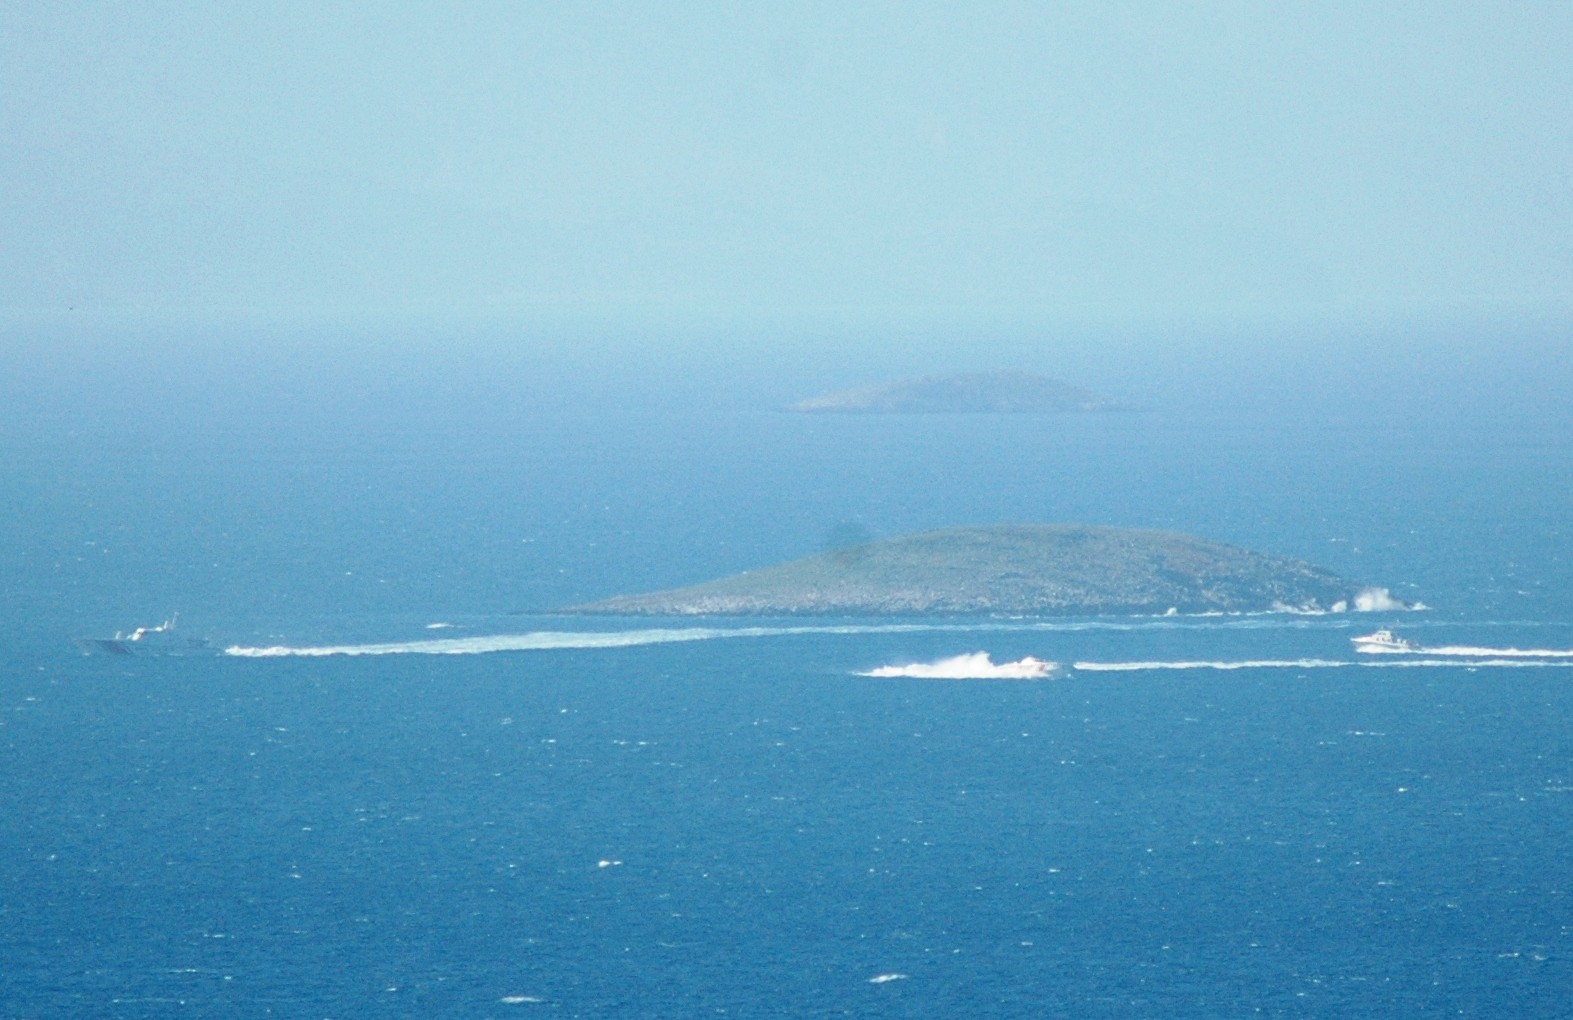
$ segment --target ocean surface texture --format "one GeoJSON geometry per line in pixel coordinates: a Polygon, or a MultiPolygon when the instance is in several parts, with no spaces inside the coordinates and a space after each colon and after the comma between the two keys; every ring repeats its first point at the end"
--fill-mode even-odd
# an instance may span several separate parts
{"type": "Polygon", "coordinates": [[[1573,577],[1569,530],[1573,427],[1544,407],[1518,418],[1440,402],[1386,410],[1171,407],[1110,416],[814,417],[736,406],[417,406],[398,401],[276,407],[199,395],[146,414],[110,398],[77,419],[69,395],[5,413],[0,666],[0,1017],[931,1017],[1566,1016],[1573,979],[1573,577]],[[693,582],[815,552],[850,527],[874,536],[990,521],[1085,522],[1180,530],[1314,563],[1431,608],[1417,612],[1067,620],[993,619],[630,620],[553,615],[564,604],[693,582]],[[84,655],[72,641],[158,623],[178,612],[178,633],[211,641],[213,655],[84,655]],[[1059,664],[1045,679],[932,679],[863,673],[972,655],[1059,664]],[[1418,649],[1360,653],[1350,640],[1386,627],[1418,649]]]}

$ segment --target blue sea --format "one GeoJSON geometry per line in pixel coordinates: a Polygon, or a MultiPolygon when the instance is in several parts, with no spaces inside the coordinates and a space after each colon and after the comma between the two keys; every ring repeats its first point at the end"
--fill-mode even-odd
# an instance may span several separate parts
{"type": "Polygon", "coordinates": [[[1573,660],[1573,562],[1573,413],[1567,380],[1488,358],[1408,374],[1350,359],[1271,372],[1182,362],[1126,388],[1148,411],[1094,416],[809,417],[772,410],[820,378],[770,362],[624,365],[612,382],[526,359],[461,373],[438,357],[320,356],[309,371],[252,352],[163,363],[119,354],[95,371],[82,340],[64,354],[30,361],[0,387],[0,515],[0,1014],[7,1018],[122,1017],[1566,1017],[1573,973],[1573,660]],[[687,583],[814,552],[848,524],[875,536],[995,521],[1099,523],[1178,530],[1313,562],[1430,607],[1416,612],[1113,619],[622,620],[558,614],[575,601],[687,583]],[[178,632],[223,648],[360,653],[86,657],[72,641],[157,624],[178,612],[178,632]],[[1043,681],[872,678],[869,669],[977,652],[1063,664],[1043,681]],[[1455,655],[1361,655],[1350,640],[1379,628],[1455,655]]]}

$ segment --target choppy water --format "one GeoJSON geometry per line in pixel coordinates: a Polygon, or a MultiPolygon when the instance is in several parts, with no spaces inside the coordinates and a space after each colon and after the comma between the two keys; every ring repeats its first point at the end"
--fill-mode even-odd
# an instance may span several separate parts
{"type": "Polygon", "coordinates": [[[0,689],[0,1016],[357,1016],[1563,1016],[1573,977],[1573,743],[1572,645],[1567,434],[1441,419],[1404,429],[1192,418],[819,420],[724,410],[623,420],[517,422],[489,433],[406,429],[336,440],[314,430],[161,435],[10,429],[0,689]],[[988,520],[1077,520],[1176,528],[1314,561],[1434,606],[1429,613],[1124,621],[606,621],[544,615],[545,608],[625,590],[676,584],[809,551],[844,519],[883,533],[988,520]],[[69,639],[153,623],[179,609],[182,629],[225,648],[405,653],[82,658],[69,639]],[[1061,663],[1051,680],[929,681],[855,674],[972,653],[1061,663]],[[1422,646],[1416,655],[1361,656],[1349,641],[1384,625],[1422,646]]]}

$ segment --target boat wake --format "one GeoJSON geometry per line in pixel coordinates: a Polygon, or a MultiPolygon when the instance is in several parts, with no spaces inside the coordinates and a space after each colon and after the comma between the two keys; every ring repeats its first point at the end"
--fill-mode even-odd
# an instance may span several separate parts
{"type": "Polygon", "coordinates": [[[1279,616],[1257,615],[1219,618],[1158,617],[1142,619],[1090,619],[1059,621],[1012,619],[961,622],[812,624],[768,626],[697,626],[588,631],[541,630],[518,633],[387,642],[264,646],[232,645],[223,649],[224,655],[249,658],[406,655],[458,655],[540,650],[612,648],[694,641],[791,636],[926,633],[1007,633],[1012,632],[1071,633],[1193,629],[1228,629],[1303,628],[1307,621],[1279,616]]]}
{"type": "MultiPolygon", "coordinates": [[[[1034,633],[1073,634],[1100,631],[1218,630],[1292,626],[1280,620],[1263,619],[1174,622],[1156,618],[1136,621],[1087,620],[1063,621],[992,620],[983,622],[833,623],[795,625],[651,627],[620,630],[539,630],[517,633],[387,642],[306,645],[230,646],[221,651],[229,657],[254,658],[414,655],[470,655],[512,652],[619,648],[732,639],[762,639],[808,635],[846,635],[1034,633]]],[[[1573,667],[1573,650],[1462,645],[1419,645],[1383,631],[1351,638],[1358,656],[1307,656],[1119,661],[1082,660],[1068,664],[1076,672],[1133,672],[1138,671],[1374,668],[1444,668],[1573,667]]],[[[1063,674],[1055,663],[1033,657],[997,663],[981,651],[925,662],[894,663],[862,672],[864,676],[945,679],[1029,679],[1063,674]]]]}
{"type": "Polygon", "coordinates": [[[1573,649],[1522,649],[1514,647],[1503,648],[1467,645],[1449,645],[1425,646],[1399,637],[1384,629],[1371,634],[1352,637],[1351,641],[1357,651],[1363,654],[1412,656],[1417,655],[1472,659],[1573,659],[1573,649]]]}
{"type": "Polygon", "coordinates": [[[1573,659],[1503,658],[1407,658],[1388,660],[1345,660],[1312,658],[1292,659],[1202,660],[1109,662],[1076,661],[1070,667],[1079,672],[1123,672],[1179,670],[1302,669],[1355,668],[1504,668],[1573,667],[1573,659]]]}
{"type": "Polygon", "coordinates": [[[251,658],[403,655],[468,655],[518,651],[612,648],[733,638],[757,637],[798,632],[820,632],[781,628],[660,628],[622,631],[541,631],[513,634],[396,642],[303,646],[280,645],[268,646],[231,646],[224,649],[224,655],[251,658]]]}
{"type": "Polygon", "coordinates": [[[941,659],[934,662],[884,666],[856,674],[862,676],[888,678],[953,679],[1040,679],[1050,677],[1057,669],[1057,664],[1029,656],[1015,661],[994,664],[987,652],[976,652],[941,659]]]}

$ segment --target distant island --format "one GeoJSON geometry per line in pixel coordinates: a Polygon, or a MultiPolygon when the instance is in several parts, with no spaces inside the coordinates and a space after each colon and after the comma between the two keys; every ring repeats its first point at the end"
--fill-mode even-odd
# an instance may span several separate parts
{"type": "Polygon", "coordinates": [[[1132,408],[1099,396],[1087,390],[1046,377],[1020,372],[989,372],[927,377],[825,394],[789,405],[785,410],[801,413],[906,414],[973,413],[1060,413],[1128,410],[1132,408]]]}
{"type": "Polygon", "coordinates": [[[1270,556],[1180,533],[1082,525],[998,525],[945,529],[848,547],[758,570],[667,591],[617,597],[569,608],[578,613],[677,616],[708,615],[906,615],[923,614],[1123,615],[1220,612],[1339,612],[1351,609],[1407,609],[1383,589],[1362,586],[1300,560],[1270,556]]]}

